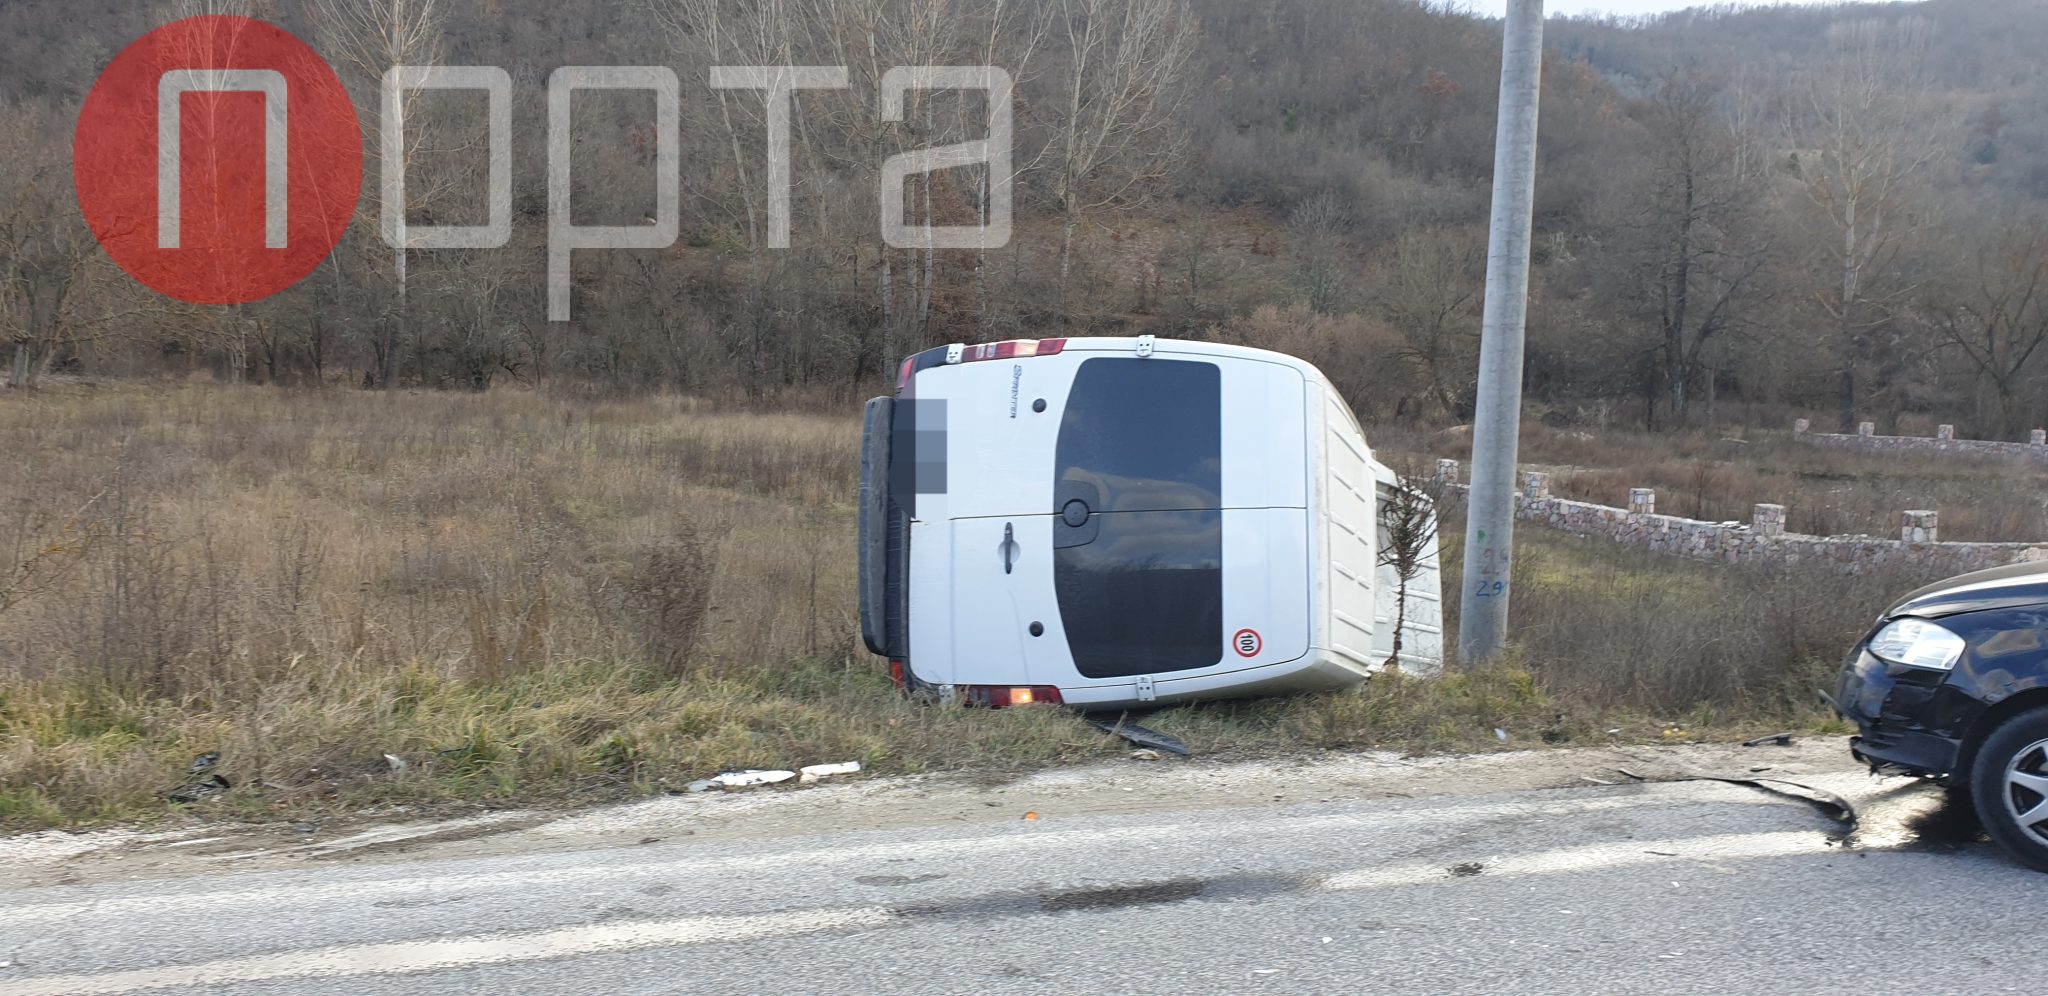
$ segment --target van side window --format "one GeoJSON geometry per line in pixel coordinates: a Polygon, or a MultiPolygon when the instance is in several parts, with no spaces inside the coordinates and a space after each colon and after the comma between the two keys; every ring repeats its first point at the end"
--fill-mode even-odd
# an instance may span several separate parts
{"type": "Polygon", "coordinates": [[[1056,449],[1055,587],[1072,657],[1080,674],[1095,679],[1208,668],[1222,659],[1221,377],[1215,363],[1107,357],[1086,360],[1079,368],[1064,412],[1056,449]]]}

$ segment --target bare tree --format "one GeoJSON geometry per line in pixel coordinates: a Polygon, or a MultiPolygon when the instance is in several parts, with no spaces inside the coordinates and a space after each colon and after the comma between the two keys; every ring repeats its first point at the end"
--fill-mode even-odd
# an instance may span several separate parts
{"type": "MultiPolygon", "coordinates": [[[[1631,297],[1645,307],[1658,332],[1662,381],[1674,419],[1683,424],[1691,418],[1695,384],[1699,383],[1709,350],[1720,337],[1738,328],[1768,257],[1768,245],[1752,209],[1763,177],[1744,173],[1744,139],[1721,124],[1717,109],[1722,97],[1720,85],[1695,69],[1667,71],[1646,106],[1645,121],[1650,141],[1650,186],[1638,224],[1647,244],[1626,248],[1638,253],[1631,297]]],[[[1702,387],[1710,396],[1715,386],[1709,381],[1702,387]]]]}
{"type": "Polygon", "coordinates": [[[0,341],[12,342],[12,354],[6,383],[12,387],[36,387],[59,356],[114,335],[117,321],[135,311],[118,307],[114,294],[90,292],[98,279],[113,280],[104,253],[75,210],[66,146],[48,138],[66,133],[62,115],[48,107],[16,105],[0,125],[0,157],[10,164],[0,175],[0,341]]]}
{"type": "Polygon", "coordinates": [[[2038,219],[2022,219],[1997,225],[1976,251],[1972,276],[1957,281],[1964,289],[1956,299],[1937,305],[1937,330],[1943,344],[1965,355],[1980,385],[1990,389],[1977,397],[1995,404],[1997,429],[2004,434],[2016,433],[2030,424],[2024,394],[2027,378],[2048,339],[2048,231],[2038,219]]]}
{"type": "Polygon", "coordinates": [[[1075,230],[1092,211],[1143,195],[1147,183],[1163,176],[1181,159],[1189,141],[1179,119],[1190,94],[1190,70],[1200,31],[1186,0],[1059,0],[1059,24],[1067,43],[1064,90],[1053,125],[1055,162],[1054,195],[1062,216],[1059,256],[1059,285],[1063,306],[1070,283],[1075,230]]]}
{"type": "MultiPolygon", "coordinates": [[[[1032,80],[1034,61],[1051,27],[1053,10],[1044,4],[1033,10],[1023,10],[1015,0],[995,0],[986,17],[986,30],[981,55],[984,65],[1005,67],[1018,87],[1032,80]]],[[[1037,167],[1044,157],[1043,149],[1027,161],[1019,163],[1013,157],[1010,177],[995,177],[992,169],[983,171],[976,194],[977,245],[974,272],[977,329],[983,341],[992,338],[991,300],[987,277],[989,247],[987,235],[995,189],[1005,178],[1010,182],[1013,198],[1017,179],[1037,167]]]]}
{"type": "MultiPolygon", "coordinates": [[[[437,64],[443,43],[444,12],[437,0],[314,0],[312,12],[320,25],[330,58],[355,73],[357,83],[369,92],[381,92],[382,78],[395,66],[437,64]]],[[[399,356],[406,340],[409,317],[409,253],[403,247],[392,249],[392,272],[396,293],[392,312],[383,319],[379,348],[378,387],[388,390],[396,386],[399,356]]],[[[388,150],[378,141],[373,154],[380,166],[409,174],[417,136],[407,134],[407,95],[402,89],[389,110],[381,99],[370,101],[380,115],[391,112],[398,118],[399,150],[388,150]],[[397,163],[385,163],[386,155],[396,157],[397,163]]],[[[412,185],[408,176],[406,204],[383,204],[382,184],[372,183],[377,210],[393,217],[400,246],[405,242],[410,210],[433,194],[429,187],[412,185]]],[[[368,134],[379,134],[379,128],[370,128],[368,134]]]]}
{"type": "MultiPolygon", "coordinates": [[[[643,0],[682,48],[704,66],[845,66],[852,99],[846,94],[807,95],[801,88],[791,93],[792,156],[800,151],[806,163],[805,181],[822,245],[830,239],[828,217],[839,211],[870,219],[875,199],[832,198],[834,168],[856,178],[840,189],[873,189],[883,159],[905,148],[907,132],[878,118],[871,100],[890,67],[944,62],[950,50],[949,0],[776,0],[740,6],[718,0],[643,0]]],[[[749,394],[763,390],[768,362],[771,310],[778,298],[769,284],[790,268],[767,252],[762,230],[764,186],[757,177],[766,137],[767,105],[758,94],[711,89],[712,109],[729,151],[738,216],[748,236],[742,311],[731,320],[749,394]]],[[[902,350],[902,337],[928,319],[932,262],[909,271],[909,308],[899,307],[898,252],[882,242],[874,224],[858,225],[870,234],[853,242],[849,255],[856,280],[870,251],[877,270],[874,292],[884,337],[879,353],[892,358],[902,350]]],[[[925,96],[912,92],[907,101],[910,119],[926,125],[925,96]]],[[[785,337],[801,353],[808,344],[785,337]]],[[[781,325],[802,316],[783,315],[781,325]]]]}
{"type": "Polygon", "coordinates": [[[1840,361],[1838,402],[1841,431],[1853,431],[1859,398],[1856,368],[1870,335],[1887,325],[1893,306],[1914,287],[1891,272],[1907,242],[1925,226],[1911,211],[1913,184],[1948,147],[1947,129],[1930,108],[1931,87],[1924,72],[1919,31],[1911,20],[1895,25],[1877,21],[1849,23],[1834,32],[1835,53],[1815,76],[1801,104],[1805,119],[1795,125],[1794,147],[1808,150],[1797,157],[1797,176],[1834,237],[1829,252],[1836,278],[1813,299],[1832,324],[1840,361]]]}
{"type": "Polygon", "coordinates": [[[1241,258],[1226,256],[1223,251],[1228,245],[1227,233],[1213,218],[1198,218],[1180,226],[1180,231],[1167,248],[1161,261],[1172,277],[1171,285],[1177,293],[1182,325],[1193,326],[1217,310],[1217,303],[1210,296],[1214,287],[1221,285],[1245,270],[1246,264],[1241,258]]]}
{"type": "Polygon", "coordinates": [[[1296,278],[1305,302],[1313,310],[1322,314],[1334,314],[1340,310],[1349,276],[1347,262],[1350,252],[1347,240],[1352,224],[1351,211],[1336,194],[1326,191],[1306,200],[1296,207],[1289,220],[1289,229],[1293,238],[1297,265],[1296,278]]]}
{"type": "Polygon", "coordinates": [[[1452,385],[1468,383],[1476,373],[1477,317],[1475,311],[1481,296],[1482,233],[1440,228],[1405,229],[1379,256],[1375,270],[1378,278],[1377,299],[1405,341],[1400,358],[1421,370],[1427,406],[1436,416],[1449,416],[1459,409],[1452,385]]]}
{"type": "MultiPolygon", "coordinates": [[[[794,66],[796,32],[801,12],[788,0],[768,0],[736,6],[723,0],[641,0],[695,66],[794,66]]],[[[736,195],[742,207],[750,251],[757,253],[764,247],[761,232],[765,188],[753,180],[752,170],[763,158],[748,149],[750,138],[766,125],[765,102],[757,95],[714,87],[710,92],[717,107],[737,178],[736,195]]],[[[792,95],[793,102],[803,99],[800,91],[792,95]]]]}

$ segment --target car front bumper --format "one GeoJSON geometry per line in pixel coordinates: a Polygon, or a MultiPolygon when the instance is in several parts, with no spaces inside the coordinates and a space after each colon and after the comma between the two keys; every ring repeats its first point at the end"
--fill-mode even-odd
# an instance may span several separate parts
{"type": "Polygon", "coordinates": [[[1852,752],[1874,768],[1894,768],[1921,775],[1944,776],[1954,771],[1960,751],[1960,738],[1932,725],[1943,677],[1941,673],[1890,665],[1860,648],[1844,669],[1830,703],[1839,715],[1856,725],[1860,735],[1852,741],[1852,752]]]}

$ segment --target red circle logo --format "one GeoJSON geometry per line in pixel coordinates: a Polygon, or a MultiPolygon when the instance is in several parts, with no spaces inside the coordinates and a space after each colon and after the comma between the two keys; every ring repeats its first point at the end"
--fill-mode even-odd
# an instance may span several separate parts
{"type": "Polygon", "coordinates": [[[1232,638],[1232,647],[1239,656],[1246,658],[1256,657],[1262,649],[1262,639],[1259,633],[1255,630],[1247,628],[1239,630],[1232,638]]]}
{"type": "Polygon", "coordinates": [[[337,245],[353,216],[362,189],[363,135],[348,94],[333,70],[314,50],[287,32],[264,22],[227,15],[182,19],[150,32],[123,50],[101,75],[84,103],[74,139],[74,180],[84,217],[109,256],[136,280],[167,296],[195,304],[238,304],[280,293],[313,272],[337,245]]]}

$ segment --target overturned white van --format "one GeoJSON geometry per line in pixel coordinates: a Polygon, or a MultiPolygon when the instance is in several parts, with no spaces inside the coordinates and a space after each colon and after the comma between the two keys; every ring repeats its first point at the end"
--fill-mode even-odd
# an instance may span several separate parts
{"type": "Polygon", "coordinates": [[[889,659],[898,683],[996,707],[1046,701],[1097,709],[1341,687],[1364,681],[1389,663],[1397,617],[1402,619],[1402,672],[1429,676],[1440,668],[1443,640],[1437,552],[1432,539],[1398,615],[1398,577],[1381,562],[1381,508],[1398,484],[1394,473],[1375,461],[1354,415],[1327,379],[1309,363],[1266,350],[1146,337],[1007,342],[929,350],[904,362],[896,395],[867,405],[861,482],[860,619],[867,648],[889,659]]]}

